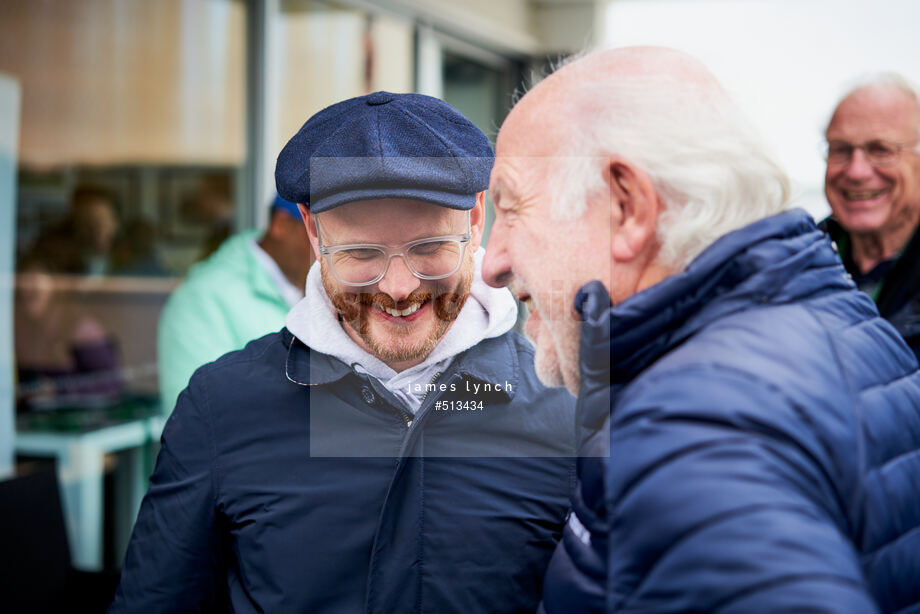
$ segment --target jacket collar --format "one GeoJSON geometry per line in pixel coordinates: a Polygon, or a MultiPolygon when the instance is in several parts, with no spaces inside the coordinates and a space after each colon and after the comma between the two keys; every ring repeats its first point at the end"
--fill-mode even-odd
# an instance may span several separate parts
{"type": "Polygon", "coordinates": [[[264,296],[283,303],[288,304],[280,289],[271,277],[269,273],[258,259],[254,252],[253,243],[258,241],[258,235],[252,237],[241,246],[248,251],[249,276],[250,278],[249,285],[253,291],[264,296]]]}
{"type": "MultiPolygon", "coordinates": [[[[920,227],[918,227],[899,255],[895,256],[893,265],[883,276],[884,282],[876,299],[878,310],[884,317],[890,316],[914,296],[920,295],[920,269],[917,265],[920,260],[920,227]]],[[[849,234],[834,217],[827,217],[819,225],[840,248],[840,256],[847,270],[858,280],[863,276],[852,259],[849,234]]],[[[879,270],[886,263],[880,263],[868,276],[879,270]]],[[[885,261],[890,265],[891,261],[885,261]]]]}
{"type": "MultiPolygon", "coordinates": [[[[465,376],[494,386],[494,391],[504,395],[510,400],[517,390],[520,379],[519,359],[510,332],[497,337],[486,339],[456,357],[450,370],[460,373],[465,376]]],[[[304,386],[322,385],[335,382],[354,372],[351,367],[335,357],[314,351],[305,345],[285,327],[281,334],[288,349],[285,367],[285,375],[289,381],[304,386]]]]}
{"type": "Polygon", "coordinates": [[[472,348],[459,355],[455,362],[456,371],[469,378],[475,379],[483,383],[492,384],[494,390],[505,396],[509,400],[513,398],[519,384],[521,371],[518,356],[511,333],[506,333],[501,336],[485,339],[472,348]]]}
{"type": "Polygon", "coordinates": [[[668,351],[711,322],[758,304],[789,302],[819,292],[854,287],[825,234],[818,230],[807,212],[797,209],[764,219],[722,237],[691,262],[686,270],[636,294],[613,307],[604,286],[596,281],[586,284],[576,295],[575,307],[583,317],[580,356],[583,378],[596,380],[609,374],[610,383],[627,382],[668,351]]]}
{"type": "Polygon", "coordinates": [[[259,230],[248,230],[239,233],[229,238],[220,245],[218,249],[207,261],[218,263],[221,268],[231,268],[240,272],[247,280],[247,286],[256,294],[278,301],[284,302],[283,295],[257,258],[253,250],[252,244],[258,241],[261,236],[259,230]]]}
{"type": "Polygon", "coordinates": [[[282,337],[288,349],[285,367],[285,374],[288,380],[302,386],[306,386],[327,384],[341,379],[352,372],[351,368],[343,362],[331,356],[318,352],[313,352],[297,338],[285,327],[282,331],[282,337]]]}

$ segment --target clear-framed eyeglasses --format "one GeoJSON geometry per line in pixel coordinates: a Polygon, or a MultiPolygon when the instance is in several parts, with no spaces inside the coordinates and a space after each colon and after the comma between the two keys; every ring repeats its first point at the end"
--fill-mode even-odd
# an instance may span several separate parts
{"type": "Polygon", "coordinates": [[[844,165],[850,162],[855,151],[862,150],[868,162],[874,166],[881,167],[890,166],[897,163],[903,150],[912,148],[915,144],[907,143],[900,143],[882,140],[874,140],[858,145],[840,140],[831,140],[824,144],[824,157],[829,165],[844,165]]]}
{"type": "Polygon", "coordinates": [[[391,257],[401,256],[409,269],[416,277],[425,280],[435,280],[448,277],[456,273],[461,267],[466,248],[471,240],[471,225],[469,212],[467,218],[467,229],[466,233],[417,239],[394,247],[378,244],[348,244],[331,246],[323,244],[319,220],[316,224],[320,254],[327,259],[334,275],[339,282],[352,286],[368,286],[378,282],[386,275],[391,257]]]}

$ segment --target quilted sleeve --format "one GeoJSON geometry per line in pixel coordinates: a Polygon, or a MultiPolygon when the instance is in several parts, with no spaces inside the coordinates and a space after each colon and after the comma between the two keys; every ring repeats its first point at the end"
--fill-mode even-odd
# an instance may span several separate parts
{"type": "MultiPolygon", "coordinates": [[[[868,613],[878,611],[866,587],[855,548],[847,536],[847,518],[840,500],[833,458],[842,451],[831,451],[820,431],[827,423],[788,402],[782,393],[747,373],[698,368],[660,374],[652,381],[641,383],[619,400],[612,413],[610,457],[605,477],[605,503],[610,523],[607,583],[607,612],[691,612],[730,613],[785,612],[868,613]]],[[[847,429],[848,424],[833,424],[834,429],[847,429]]]]}

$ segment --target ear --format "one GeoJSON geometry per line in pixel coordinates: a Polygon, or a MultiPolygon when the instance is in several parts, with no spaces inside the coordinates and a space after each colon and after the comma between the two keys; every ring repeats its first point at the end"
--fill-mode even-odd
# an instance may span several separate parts
{"type": "Polygon", "coordinates": [[[471,246],[473,251],[477,250],[481,242],[484,228],[485,218],[485,190],[476,194],[476,203],[474,207],[470,212],[471,238],[471,246]]]}
{"type": "Polygon", "coordinates": [[[612,256],[615,262],[630,262],[657,249],[656,235],[657,225],[661,209],[660,201],[651,179],[647,173],[622,158],[615,156],[608,159],[607,176],[610,189],[611,223],[611,244],[612,256]]]}
{"type": "Polygon", "coordinates": [[[320,260],[319,245],[319,237],[317,229],[315,215],[311,213],[306,205],[298,203],[298,208],[301,214],[314,255],[315,259],[320,260]]]}

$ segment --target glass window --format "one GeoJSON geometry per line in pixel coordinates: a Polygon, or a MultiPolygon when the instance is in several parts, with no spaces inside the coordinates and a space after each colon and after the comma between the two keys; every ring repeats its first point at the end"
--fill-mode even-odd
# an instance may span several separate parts
{"type": "MultiPolygon", "coordinates": [[[[33,442],[63,441],[105,427],[143,420],[159,414],[156,357],[157,324],[163,305],[184,274],[234,230],[247,161],[246,72],[247,3],[242,0],[83,0],[77,1],[11,0],[0,3],[0,71],[17,80],[22,92],[15,213],[15,280],[13,304],[14,360],[16,364],[17,447],[21,454],[33,442]]],[[[102,502],[66,489],[64,501],[75,565],[90,569],[119,561],[150,467],[136,468],[134,483],[117,494],[114,533],[106,516],[107,539],[101,535],[102,502]]],[[[66,452],[58,452],[61,474],[77,470],[66,465],[66,452]]],[[[121,441],[117,449],[141,446],[141,441],[121,441]]]]}
{"type": "Polygon", "coordinates": [[[14,0],[0,4],[0,70],[20,81],[22,93],[16,223],[15,355],[18,367],[17,405],[21,409],[94,407],[156,392],[155,337],[159,310],[182,275],[234,230],[236,187],[246,158],[245,87],[245,3],[231,0],[184,2],[180,0],[48,2],[14,0]]]}
{"type": "Polygon", "coordinates": [[[279,98],[277,102],[278,116],[277,153],[310,116],[331,104],[375,91],[413,92],[413,25],[411,20],[393,16],[366,12],[319,0],[283,0],[279,32],[280,50],[278,55],[280,82],[279,98]]]}

